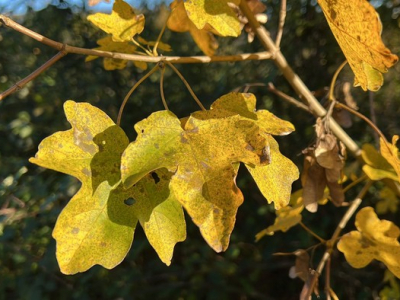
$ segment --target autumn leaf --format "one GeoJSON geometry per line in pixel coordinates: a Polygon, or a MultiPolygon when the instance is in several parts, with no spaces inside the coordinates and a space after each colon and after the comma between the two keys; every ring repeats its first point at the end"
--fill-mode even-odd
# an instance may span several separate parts
{"type": "Polygon", "coordinates": [[[188,16],[190,19],[198,29],[204,29],[210,26],[216,31],[216,33],[222,36],[231,36],[236,37],[240,35],[241,31],[239,20],[233,10],[229,7],[228,2],[231,2],[238,6],[240,0],[224,0],[216,1],[199,0],[195,1],[187,1],[183,3],[188,16]]]}
{"type": "Polygon", "coordinates": [[[170,5],[171,9],[171,13],[167,23],[168,28],[173,31],[180,32],[185,32],[189,31],[194,40],[200,49],[208,56],[214,56],[215,52],[218,47],[218,43],[212,33],[205,29],[198,29],[194,24],[189,18],[185,9],[183,0],[175,0],[170,5]]]}
{"type": "Polygon", "coordinates": [[[256,242],[266,235],[273,235],[276,231],[280,231],[285,232],[289,230],[292,227],[296,225],[301,222],[302,218],[301,212],[303,211],[304,207],[301,195],[302,195],[302,189],[292,194],[289,205],[280,209],[281,210],[276,210],[276,216],[274,224],[263,230],[259,232],[256,236],[256,242]]]}
{"type": "Polygon", "coordinates": [[[394,135],[392,139],[392,143],[393,144],[387,143],[381,138],[380,139],[380,148],[382,156],[386,159],[396,172],[398,176],[398,181],[400,181],[400,162],[398,150],[396,144],[399,138],[399,136],[398,135],[394,135]]]}
{"type": "MultiPolygon", "coordinates": [[[[100,47],[94,48],[96,50],[124,53],[135,53],[137,47],[127,42],[113,42],[111,35],[106,37],[98,40],[97,43],[100,47]]],[[[123,69],[127,66],[128,60],[116,59],[105,57],[107,58],[103,58],[103,62],[105,70],[110,70],[123,69]]],[[[143,70],[147,70],[147,65],[145,62],[141,62],[133,61],[134,65],[139,68],[143,70]]],[[[88,62],[98,58],[98,56],[87,56],[85,61],[88,62]]]]}
{"type": "MultiPolygon", "coordinates": [[[[88,0],[88,5],[91,6],[97,5],[98,3],[102,1],[102,0],[88,0]]],[[[109,3],[110,0],[104,0],[105,2],[109,3]]]]}
{"type": "Polygon", "coordinates": [[[142,32],[144,28],[145,19],[142,14],[136,15],[134,11],[131,6],[122,0],[116,0],[113,6],[112,13],[110,14],[98,13],[88,16],[88,20],[101,29],[106,32],[112,35],[112,40],[116,42],[127,42],[132,40],[133,36],[142,32]]]}
{"type": "Polygon", "coordinates": [[[362,168],[365,174],[372,180],[378,181],[387,178],[392,180],[399,181],[398,177],[392,166],[388,162],[375,148],[372,144],[364,144],[362,147],[362,151],[361,153],[362,157],[366,164],[362,168]]]}
{"type": "Polygon", "coordinates": [[[185,222],[181,206],[169,191],[168,185],[171,175],[167,170],[158,170],[156,175],[159,181],[153,179],[149,174],[133,187],[125,190],[121,185],[120,168],[121,155],[129,142],[124,132],[103,112],[87,103],[77,103],[68,100],[64,106],[65,112],[72,129],[54,134],[43,140],[35,157],[30,159],[32,163],[71,175],[79,179],[82,183],[81,189],[69,202],[58,218],[53,234],[57,242],[57,259],[63,274],[73,274],[86,271],[96,263],[110,269],[120,263],[130,249],[136,224],[139,220],[150,242],[164,263],[170,264],[173,248],[176,243],[185,239],[185,222]]]}
{"type": "Polygon", "coordinates": [[[372,207],[366,207],[357,212],[355,225],[358,231],[353,231],[344,235],[340,240],[338,244],[338,249],[344,254],[346,259],[351,266],[355,268],[362,268],[368,265],[371,261],[375,259],[384,263],[388,268],[396,277],[400,278],[400,245],[398,241],[400,234],[400,229],[392,222],[385,220],[379,220],[372,207]]]}
{"type": "MultiPolygon", "coordinates": [[[[278,132],[277,124],[258,126],[256,115],[253,110],[246,112],[254,114],[252,119],[243,116],[234,111],[235,104],[230,105],[231,111],[217,100],[213,105],[211,110],[193,113],[181,126],[181,121],[169,111],[158,112],[154,113],[148,118],[136,124],[135,129],[138,134],[137,140],[129,145],[123,155],[121,169],[123,182],[127,187],[132,186],[146,174],[154,170],[164,167],[175,173],[170,182],[170,189],[185,208],[211,247],[218,252],[225,250],[228,245],[230,235],[234,225],[237,208],[243,201],[243,197],[235,182],[239,161],[254,167],[269,164],[265,152],[267,142],[264,129],[269,128],[278,132]]],[[[289,123],[280,120],[284,126],[281,132],[287,133],[289,123]]],[[[246,96],[242,96],[243,101],[254,98],[246,96]]],[[[275,122],[279,123],[279,119],[275,117],[275,122]]]]}
{"type": "Polygon", "coordinates": [[[385,214],[389,212],[396,213],[398,209],[399,201],[399,200],[393,190],[386,186],[379,192],[379,196],[380,200],[376,203],[376,212],[379,214],[385,214]]]}
{"type": "Polygon", "coordinates": [[[330,27],[349,64],[355,75],[354,86],[360,86],[364,90],[377,91],[383,84],[383,74],[398,61],[398,57],[390,52],[390,50],[386,48],[381,39],[382,26],[380,21],[379,16],[371,4],[365,0],[355,0],[351,1],[343,0],[318,0],[330,27]]]}

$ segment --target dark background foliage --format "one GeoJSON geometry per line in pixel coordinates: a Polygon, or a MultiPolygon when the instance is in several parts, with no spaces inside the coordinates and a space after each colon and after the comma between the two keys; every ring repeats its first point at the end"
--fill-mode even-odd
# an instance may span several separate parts
{"type": "MultiPolygon", "coordinates": [[[[86,64],[82,56],[70,54],[25,87],[0,103],[0,240],[0,299],[297,299],[303,284],[299,279],[289,279],[288,272],[296,259],[292,256],[272,256],[277,252],[290,252],[315,245],[317,241],[299,226],[286,233],[278,233],[255,244],[254,235],[274,221],[273,207],[267,203],[243,168],[239,173],[238,184],[245,196],[245,203],[240,207],[230,246],[226,253],[217,254],[207,246],[196,228],[188,217],[188,239],[183,243],[177,244],[172,265],[168,267],[161,263],[138,226],[131,252],[120,265],[111,271],[97,266],[82,274],[67,276],[60,273],[55,257],[55,243],[51,235],[57,216],[79,187],[77,180],[68,176],[40,168],[28,162],[28,158],[34,155],[41,140],[57,131],[70,129],[61,106],[68,99],[90,103],[102,109],[115,120],[122,100],[133,85],[144,73],[131,65],[120,71],[104,71],[101,58],[86,64]]],[[[312,91],[320,91],[329,85],[332,75],[344,58],[315,0],[289,1],[285,29],[281,49],[291,65],[312,91]]],[[[206,107],[220,96],[246,84],[273,82],[277,88],[295,97],[293,92],[272,62],[267,61],[185,65],[178,67],[206,107]]],[[[104,35],[86,20],[86,11],[65,1],[55,1],[40,12],[29,10],[24,16],[14,18],[25,26],[55,40],[76,46],[90,48],[96,47],[96,40],[104,35]]],[[[54,50],[1,25],[0,30],[0,90],[3,91],[30,73],[55,54],[54,50]]],[[[267,91],[265,86],[249,88],[258,98],[258,108],[268,109],[279,117],[291,121],[296,127],[296,133],[278,139],[282,152],[302,168],[301,151],[313,142],[315,118],[291,106],[267,91]]],[[[400,103],[399,64],[385,75],[385,86],[373,95],[354,88],[352,92],[362,113],[376,116],[378,125],[388,137],[400,132],[400,103]]],[[[382,282],[384,266],[376,262],[361,270],[352,269],[344,260],[342,254],[334,252],[332,260],[331,285],[342,299],[373,299],[384,286],[382,282]]],[[[159,75],[155,74],[134,92],[124,111],[122,126],[131,139],[135,138],[133,125],[154,111],[163,109],[159,93],[159,75]]],[[[400,53],[399,19],[400,1],[374,1],[384,26],[383,39],[393,53],[400,53]]],[[[165,80],[165,94],[171,110],[181,118],[199,109],[177,76],[167,70],[165,80]]],[[[319,208],[318,214],[303,213],[304,222],[323,238],[329,238],[345,210],[329,204],[319,208]]],[[[190,55],[201,54],[189,35],[173,33],[167,30],[162,40],[171,45],[176,55],[190,55]]],[[[244,35],[237,39],[219,39],[221,55],[264,50],[257,41],[248,44],[244,35]]],[[[151,11],[141,8],[146,17],[145,38],[155,40],[163,24],[160,14],[166,8],[160,5],[151,11]]],[[[346,131],[360,144],[367,142],[376,143],[373,132],[361,121],[351,116],[353,123],[346,131]]],[[[269,0],[267,29],[275,36],[280,1],[269,0]]],[[[376,190],[371,188],[371,192],[362,205],[374,205],[377,201],[376,190]]],[[[352,81],[352,74],[346,66],[340,77],[341,82],[352,81]]],[[[324,247],[318,247],[313,256],[314,268],[321,256],[324,247]]],[[[350,156],[347,164],[357,172],[357,164],[350,156]]],[[[350,201],[356,194],[356,188],[345,196],[350,201]]],[[[399,215],[389,214],[381,217],[399,220],[399,215]]],[[[301,187],[298,180],[294,185],[294,191],[301,187]]],[[[325,101],[323,92],[318,99],[325,101]]]]}

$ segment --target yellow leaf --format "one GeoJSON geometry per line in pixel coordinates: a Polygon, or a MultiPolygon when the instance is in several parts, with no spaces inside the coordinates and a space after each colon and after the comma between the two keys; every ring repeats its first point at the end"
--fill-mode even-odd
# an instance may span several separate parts
{"type": "Polygon", "coordinates": [[[176,0],[171,3],[171,14],[168,20],[167,25],[169,29],[178,32],[184,32],[189,31],[193,38],[196,43],[199,47],[205,54],[209,56],[214,56],[215,52],[218,47],[218,44],[213,35],[213,34],[205,29],[198,29],[194,24],[189,18],[187,14],[182,0],[176,0]]]}
{"type": "MultiPolygon", "coordinates": [[[[157,48],[157,49],[162,50],[168,52],[172,51],[172,49],[170,45],[159,41],[157,48]]],[[[144,45],[147,45],[151,47],[155,46],[155,43],[157,42],[151,41],[147,41],[143,38],[139,36],[138,35],[137,40],[138,42],[144,45]]]]}
{"type": "MultiPolygon", "coordinates": [[[[147,173],[164,167],[175,173],[170,182],[170,189],[192,218],[194,222],[199,228],[204,238],[215,251],[220,252],[227,248],[233,227],[238,206],[243,202],[243,197],[235,182],[239,163],[242,162],[252,167],[262,166],[269,164],[268,137],[267,130],[280,134],[293,130],[293,126],[289,123],[279,119],[266,112],[260,111],[260,119],[253,109],[238,113],[233,102],[230,107],[224,100],[218,99],[212,106],[212,110],[196,112],[182,122],[169,111],[157,112],[135,125],[135,129],[138,134],[137,140],[128,146],[123,155],[121,169],[123,182],[128,187],[133,185],[147,173]],[[263,123],[262,120],[269,120],[271,124],[263,123]]],[[[270,176],[275,176],[279,171],[279,161],[283,161],[279,153],[275,141],[271,140],[272,149],[271,158],[277,162],[270,171],[264,172],[270,176]]],[[[279,183],[286,186],[277,192],[279,199],[269,199],[269,201],[284,201],[280,197],[290,190],[292,181],[286,179],[279,183]]],[[[255,101],[255,97],[234,94],[226,96],[243,101],[255,101]]],[[[283,162],[278,180],[282,180],[281,174],[291,170],[285,169],[287,164],[283,162]]],[[[239,109],[243,107],[253,107],[248,103],[244,103],[239,109]]]]}
{"type": "Polygon", "coordinates": [[[372,180],[378,181],[385,178],[391,179],[397,181],[399,181],[398,175],[396,173],[393,168],[388,162],[375,148],[375,147],[370,144],[364,144],[362,147],[362,151],[361,153],[362,157],[366,164],[363,166],[363,170],[368,177],[372,180]]]}
{"type": "Polygon", "coordinates": [[[106,32],[112,35],[113,41],[118,42],[127,42],[132,40],[133,36],[142,32],[144,28],[145,19],[142,14],[136,15],[134,11],[131,6],[122,0],[116,0],[113,6],[111,15],[102,13],[98,13],[88,16],[88,20],[101,29],[106,32]]]}
{"type": "Polygon", "coordinates": [[[273,235],[277,231],[282,230],[280,231],[285,232],[300,222],[302,218],[301,213],[304,208],[303,202],[301,196],[303,190],[300,190],[294,193],[293,193],[291,198],[290,205],[282,208],[282,209],[276,211],[276,216],[274,224],[263,230],[256,235],[256,241],[259,241],[263,236],[268,235],[273,235]]]}
{"type": "Polygon", "coordinates": [[[380,140],[380,148],[382,156],[386,159],[396,172],[398,176],[398,181],[400,181],[400,161],[399,156],[398,149],[396,146],[397,140],[398,142],[399,137],[398,135],[394,135],[392,139],[392,144],[388,143],[386,143],[381,137],[380,140]]]}
{"type": "Polygon", "coordinates": [[[358,212],[356,216],[356,220],[355,224],[358,231],[353,231],[344,235],[340,240],[338,244],[338,249],[344,254],[346,259],[351,266],[355,268],[362,268],[368,265],[374,259],[383,262],[396,277],[400,278],[400,245],[398,241],[400,234],[400,229],[392,222],[385,220],[379,220],[372,207],[365,207],[358,212]]]}
{"type": "Polygon", "coordinates": [[[120,169],[121,156],[129,142],[124,132],[103,112],[87,103],[76,103],[68,100],[64,105],[65,113],[73,129],[55,133],[41,142],[38,153],[30,161],[44,167],[56,170],[77,177],[82,183],[81,188],[62,211],[57,221],[53,234],[57,242],[56,256],[62,272],[66,274],[72,274],[85,271],[96,264],[112,268],[121,262],[130,249],[136,225],[139,219],[150,242],[159,255],[162,261],[169,265],[175,243],[185,239],[185,223],[182,208],[178,201],[170,194],[168,186],[171,174],[164,170],[158,170],[157,181],[148,175],[130,189],[124,189],[121,184],[120,169]]]}
{"type": "Polygon", "coordinates": [[[400,299],[400,285],[398,281],[393,274],[388,270],[386,270],[384,276],[383,282],[389,282],[390,286],[386,286],[379,292],[379,296],[381,300],[389,300],[400,299]]]}
{"type": "Polygon", "coordinates": [[[186,1],[184,4],[188,16],[198,29],[204,29],[209,24],[220,36],[232,36],[236,37],[240,35],[241,31],[240,22],[235,13],[229,6],[227,2],[232,2],[237,5],[239,4],[240,0],[221,0],[217,1],[199,0],[194,1],[186,1]]]}
{"type": "Polygon", "coordinates": [[[395,213],[398,209],[399,200],[394,192],[388,187],[384,187],[380,192],[379,198],[380,198],[379,202],[376,203],[376,212],[379,214],[385,214],[389,212],[395,213]]]}
{"type": "Polygon", "coordinates": [[[381,33],[382,27],[379,16],[371,4],[365,0],[318,0],[330,27],[349,64],[355,75],[354,86],[361,86],[363,90],[377,91],[383,83],[383,77],[381,73],[385,73],[392,66],[397,62],[398,57],[390,52],[390,50],[386,48],[381,39],[381,33]]]}

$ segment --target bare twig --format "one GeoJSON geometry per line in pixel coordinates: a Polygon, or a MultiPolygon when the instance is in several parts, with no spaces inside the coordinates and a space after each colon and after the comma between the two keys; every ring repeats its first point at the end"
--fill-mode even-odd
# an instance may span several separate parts
{"type": "Polygon", "coordinates": [[[150,76],[156,71],[159,69],[159,65],[157,64],[145,75],[138,81],[136,83],[131,89],[125,97],[122,103],[118,114],[117,121],[117,125],[120,125],[123,111],[126,104],[129,98],[136,88],[145,80],[150,76]]]}
{"type": "Polygon", "coordinates": [[[185,79],[183,75],[177,69],[172,63],[168,62],[166,62],[180,78],[185,85],[188,90],[196,102],[202,110],[206,110],[204,106],[203,106],[201,102],[195,94],[188,83],[185,79]]]}
{"type": "Polygon", "coordinates": [[[330,240],[326,244],[327,248],[316,270],[316,272],[311,279],[309,284],[306,288],[306,284],[302,289],[308,289],[304,299],[309,299],[319,276],[323,270],[326,263],[330,257],[334,246],[341,232],[345,227],[350,219],[354,214],[361,203],[363,198],[374,181],[369,180],[351,204],[342,218],[337,227],[330,240]]]}
{"type": "Polygon", "coordinates": [[[165,97],[164,92],[164,88],[163,86],[164,82],[165,64],[162,62],[161,62],[158,64],[161,71],[160,84],[160,93],[163,105],[166,110],[169,110],[165,97]]]}
{"type": "Polygon", "coordinates": [[[88,55],[133,61],[139,61],[153,63],[157,63],[161,61],[167,61],[173,63],[199,63],[222,62],[229,62],[253,60],[264,60],[269,59],[273,56],[267,51],[255,53],[248,53],[236,55],[224,56],[191,56],[187,57],[173,56],[165,56],[159,57],[138,55],[89,49],[70,46],[50,39],[43,36],[15,22],[9,18],[3,15],[0,15],[0,22],[13,29],[38,41],[60,51],[62,50],[69,53],[88,55]]]}
{"type": "MultiPolygon", "coordinates": [[[[374,99],[374,93],[371,91],[369,91],[368,94],[370,110],[370,118],[373,124],[374,123],[376,126],[377,122],[375,110],[374,99]]],[[[379,145],[379,135],[374,130],[373,132],[377,145],[379,145]]]]}
{"type": "Polygon", "coordinates": [[[312,114],[312,112],[309,107],[301,102],[277,89],[275,87],[272,83],[268,83],[268,90],[273,93],[275,94],[284,100],[295,106],[308,112],[312,114]]]}
{"type": "MultiPolygon", "coordinates": [[[[246,1],[241,1],[240,8],[248,20],[253,29],[256,33],[258,38],[265,49],[273,53],[273,60],[280,70],[299,96],[307,102],[310,107],[319,117],[323,117],[326,113],[326,111],[295,72],[291,69],[283,55],[275,45],[266,29],[260,25],[251,11],[246,1]]],[[[348,150],[358,156],[360,155],[360,150],[358,146],[336,122],[333,119],[330,123],[330,127],[332,131],[346,146],[348,150]]]]}
{"type": "Polygon", "coordinates": [[[5,91],[0,94],[0,101],[16,91],[19,90],[25,85],[29,82],[33,80],[43,72],[46,70],[56,62],[67,54],[66,52],[62,51],[60,51],[54,56],[44,64],[26,77],[5,91]]]}
{"type": "Polygon", "coordinates": [[[282,37],[283,31],[286,15],[286,0],[281,0],[281,3],[279,17],[279,22],[278,29],[275,42],[275,45],[278,49],[280,46],[281,39],[282,37]]]}

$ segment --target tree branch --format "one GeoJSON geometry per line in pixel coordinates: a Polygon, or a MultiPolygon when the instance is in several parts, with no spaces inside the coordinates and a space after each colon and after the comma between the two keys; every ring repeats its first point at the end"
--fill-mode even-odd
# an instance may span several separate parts
{"type": "Polygon", "coordinates": [[[54,56],[44,64],[29,75],[5,91],[0,94],[0,101],[1,101],[8,96],[16,91],[21,89],[26,84],[34,79],[51,66],[56,62],[67,54],[65,51],[62,50],[54,56]]]}
{"type": "Polygon", "coordinates": [[[279,17],[279,22],[278,29],[275,42],[275,45],[278,49],[280,46],[281,39],[282,37],[283,31],[286,15],[286,0],[281,0],[281,3],[279,17]]]}
{"type": "MultiPolygon", "coordinates": [[[[251,11],[246,1],[241,1],[240,6],[241,10],[249,21],[249,23],[252,27],[261,43],[266,50],[271,52],[273,55],[272,59],[283,74],[286,79],[300,97],[300,98],[305,100],[314,113],[315,112],[320,118],[326,115],[326,111],[295,72],[291,69],[282,53],[280,51],[275,45],[266,29],[260,25],[251,11]]],[[[346,145],[347,149],[358,157],[360,154],[360,150],[358,146],[336,122],[333,119],[330,123],[330,128],[335,135],[346,145]]]]}
{"type": "Polygon", "coordinates": [[[44,44],[60,51],[62,50],[67,53],[71,53],[84,55],[88,55],[133,61],[139,61],[151,63],[156,63],[163,61],[173,63],[199,63],[222,62],[249,61],[247,60],[262,60],[271,59],[272,56],[270,52],[265,51],[256,53],[249,53],[226,56],[191,56],[187,57],[173,56],[150,56],[138,55],[114,52],[105,51],[90,49],[75,47],[52,40],[37,33],[17,23],[4,15],[0,15],[0,22],[9,27],[44,44]]]}

